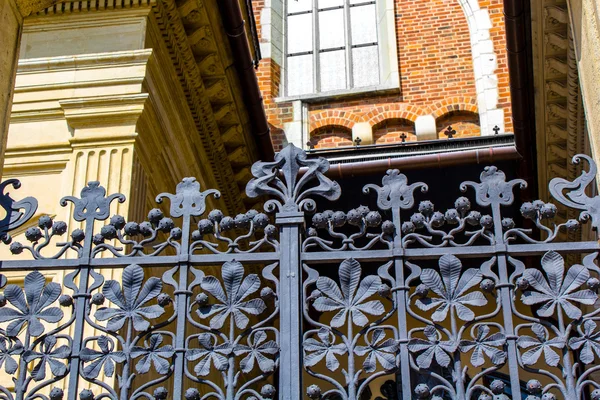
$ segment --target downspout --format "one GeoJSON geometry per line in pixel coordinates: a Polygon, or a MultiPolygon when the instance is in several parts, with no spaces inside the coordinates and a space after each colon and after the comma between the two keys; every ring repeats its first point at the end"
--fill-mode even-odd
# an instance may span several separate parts
{"type": "Polygon", "coordinates": [[[254,62],[245,29],[245,23],[240,5],[238,0],[219,0],[218,3],[225,30],[229,38],[235,67],[237,72],[244,97],[254,135],[256,139],[256,143],[259,150],[261,159],[266,162],[274,159],[274,152],[262,96],[254,68],[254,62]]]}
{"type": "Polygon", "coordinates": [[[524,196],[530,198],[536,197],[537,191],[537,164],[535,132],[535,112],[533,94],[533,76],[530,46],[531,42],[530,13],[529,0],[504,0],[504,9],[506,36],[506,49],[508,57],[509,75],[512,109],[512,115],[516,147],[522,158],[519,168],[519,175],[529,183],[528,187],[524,196]]]}

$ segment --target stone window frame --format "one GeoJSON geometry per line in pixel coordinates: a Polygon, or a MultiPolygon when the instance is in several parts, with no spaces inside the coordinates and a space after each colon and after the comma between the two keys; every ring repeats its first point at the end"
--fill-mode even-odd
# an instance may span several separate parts
{"type": "Polygon", "coordinates": [[[501,132],[505,132],[505,117],[504,110],[498,106],[500,94],[497,74],[498,62],[490,32],[492,25],[488,9],[480,7],[480,0],[458,0],[463,10],[469,27],[473,62],[473,68],[476,90],[478,110],[480,121],[480,136],[494,135],[494,127],[499,127],[501,132]]]}

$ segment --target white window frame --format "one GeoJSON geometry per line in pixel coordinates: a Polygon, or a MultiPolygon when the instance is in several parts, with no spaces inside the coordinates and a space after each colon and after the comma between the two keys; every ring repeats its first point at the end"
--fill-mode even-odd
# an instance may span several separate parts
{"type": "MultiPolygon", "coordinates": [[[[285,36],[287,11],[286,6],[287,0],[267,0],[267,4],[272,6],[268,9],[263,10],[261,17],[263,39],[265,30],[272,29],[267,33],[269,43],[263,43],[264,54],[274,59],[281,66],[281,83],[280,92],[282,96],[275,101],[314,100],[373,92],[397,92],[399,88],[399,77],[397,47],[394,8],[394,0],[374,0],[376,10],[378,43],[379,71],[380,76],[378,85],[311,93],[291,96],[287,96],[287,85],[288,77],[286,65],[287,61],[286,40],[285,36]],[[277,35],[281,35],[278,39],[277,35]]],[[[346,48],[347,80],[351,73],[349,56],[351,52],[346,48]]],[[[313,0],[313,22],[317,15],[316,10],[317,0],[313,0]]],[[[319,71],[317,66],[313,71],[313,79],[316,84],[319,71]]],[[[318,57],[313,56],[313,65],[318,64],[318,57]]],[[[318,32],[314,32],[314,42],[318,39],[318,32]]],[[[344,6],[347,10],[349,2],[346,0],[344,6]]]]}

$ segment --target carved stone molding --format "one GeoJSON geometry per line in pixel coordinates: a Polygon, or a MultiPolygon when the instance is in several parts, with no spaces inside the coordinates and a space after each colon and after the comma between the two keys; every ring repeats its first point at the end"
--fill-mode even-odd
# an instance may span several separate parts
{"type": "MultiPolygon", "coordinates": [[[[584,146],[580,90],[567,4],[566,0],[532,0],[532,31],[534,54],[534,74],[536,90],[536,107],[538,162],[540,197],[547,199],[551,198],[546,188],[549,181],[558,175],[564,175],[574,180],[579,174],[578,166],[569,163],[573,155],[586,152],[584,146]]],[[[564,207],[559,207],[557,215],[566,220],[575,216],[564,207]]]]}
{"type": "Polygon", "coordinates": [[[235,180],[237,176],[243,176],[239,173],[248,167],[257,159],[257,151],[253,141],[247,114],[241,98],[241,91],[237,77],[227,70],[231,64],[228,40],[222,28],[216,2],[209,0],[196,1],[152,0],[67,0],[38,13],[38,16],[84,12],[106,11],[131,8],[150,7],[149,22],[157,25],[173,66],[178,75],[179,82],[195,124],[198,137],[204,149],[206,163],[222,191],[229,210],[233,211],[245,208],[243,200],[254,204],[254,200],[247,199],[240,188],[245,182],[235,180]],[[240,146],[245,147],[242,152],[240,146]]]}

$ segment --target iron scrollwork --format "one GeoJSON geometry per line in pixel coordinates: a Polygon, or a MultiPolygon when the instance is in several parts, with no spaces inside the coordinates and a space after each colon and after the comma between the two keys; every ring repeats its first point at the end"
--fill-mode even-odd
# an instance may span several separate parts
{"type": "MultiPolygon", "coordinates": [[[[315,196],[337,201],[341,187],[327,177],[328,161],[311,157],[290,145],[270,163],[255,163],[246,194],[264,198],[266,213],[250,209],[230,215],[211,206],[219,194],[216,190],[202,191],[198,180],[185,177],[173,194],[161,193],[145,221],[132,221],[111,212],[124,196],[107,192],[98,182],[90,182],[78,197],[66,196],[60,204],[72,203],[74,224],[43,216],[24,232],[22,241],[11,241],[10,232],[31,221],[38,201],[30,197],[19,202],[4,194],[0,203],[7,214],[0,231],[11,252],[34,260],[4,260],[0,266],[0,368],[13,379],[14,388],[0,387],[0,400],[158,400],[331,399],[362,400],[370,398],[443,400],[538,399],[600,399],[600,334],[598,242],[562,242],[561,230],[580,230],[587,219],[595,229],[600,218],[596,198],[585,194],[597,170],[594,161],[583,155],[591,167],[572,183],[558,178],[549,184],[556,203],[538,200],[514,206],[517,188],[526,185],[521,179],[510,180],[496,167],[485,168],[478,182],[464,181],[452,208],[441,210],[424,197],[428,187],[395,170],[388,171],[379,185],[367,184],[362,192],[373,197],[371,203],[349,210],[316,210],[315,196]],[[582,211],[580,220],[557,222],[557,203],[582,211]],[[513,207],[533,229],[506,215],[506,208],[513,207]],[[15,282],[14,270],[25,270],[15,282]],[[43,273],[58,270],[51,280],[43,273]]],[[[2,185],[18,188],[19,183],[11,180],[2,185]]]]}

